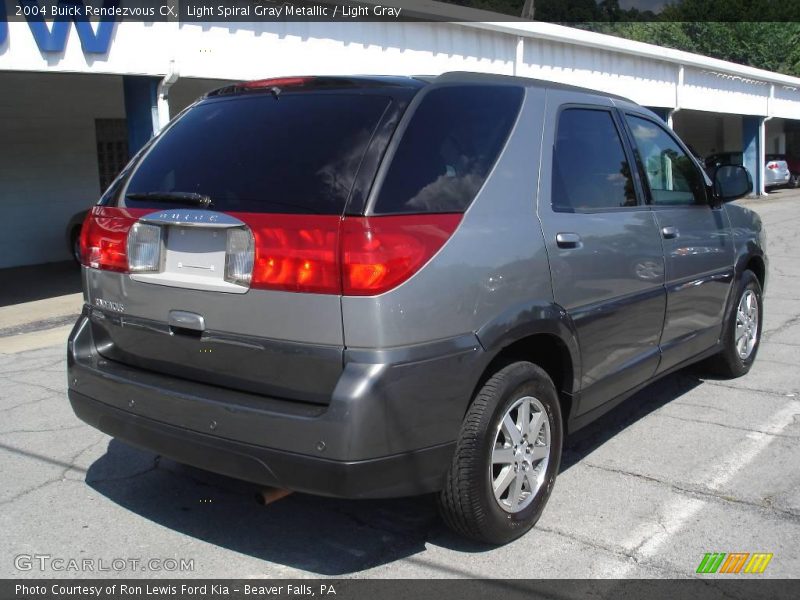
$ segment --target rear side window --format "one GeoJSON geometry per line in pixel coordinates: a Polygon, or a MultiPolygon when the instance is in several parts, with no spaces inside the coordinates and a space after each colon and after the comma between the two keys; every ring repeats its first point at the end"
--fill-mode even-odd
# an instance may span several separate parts
{"type": "Polygon", "coordinates": [[[518,113],[523,95],[523,88],[507,86],[454,86],[431,90],[421,101],[400,141],[379,193],[374,210],[375,214],[464,212],[478,193],[504,145],[518,113]]]}
{"type": "Polygon", "coordinates": [[[564,211],[602,209],[635,206],[637,202],[630,167],[625,155],[619,133],[610,112],[599,109],[567,108],[559,114],[553,158],[552,177],[552,204],[555,209],[564,211]]]}
{"type": "MultiPolygon", "coordinates": [[[[129,180],[125,195],[152,192],[185,192],[206,195],[212,199],[212,209],[222,211],[309,214],[342,214],[357,171],[375,129],[390,102],[389,98],[377,95],[284,93],[277,97],[265,94],[208,102],[191,109],[163,134],[146,154],[129,180]]],[[[123,201],[126,206],[162,208],[166,204],[128,198],[123,201]]]]}

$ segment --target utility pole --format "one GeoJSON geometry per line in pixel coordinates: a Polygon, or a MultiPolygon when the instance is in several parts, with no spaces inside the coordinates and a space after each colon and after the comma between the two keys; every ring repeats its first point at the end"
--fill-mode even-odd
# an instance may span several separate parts
{"type": "Polygon", "coordinates": [[[522,18],[528,20],[534,20],[534,0],[525,0],[521,15],[522,18]]]}

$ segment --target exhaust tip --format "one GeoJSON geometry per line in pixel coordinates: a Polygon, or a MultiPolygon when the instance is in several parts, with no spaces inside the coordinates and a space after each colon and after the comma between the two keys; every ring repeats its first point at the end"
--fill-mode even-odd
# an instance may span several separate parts
{"type": "Polygon", "coordinates": [[[265,488],[255,494],[255,499],[257,503],[263,506],[266,506],[275,502],[293,493],[292,490],[277,488],[265,488]]]}

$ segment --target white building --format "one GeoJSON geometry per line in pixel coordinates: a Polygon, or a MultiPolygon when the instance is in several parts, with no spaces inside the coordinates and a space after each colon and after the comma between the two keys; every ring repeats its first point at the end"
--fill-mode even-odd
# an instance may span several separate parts
{"type": "Polygon", "coordinates": [[[64,22],[48,28],[36,23],[0,21],[0,196],[4,217],[0,222],[0,268],[69,259],[65,228],[71,216],[96,201],[103,186],[130,155],[175,113],[206,91],[234,80],[305,74],[436,74],[457,69],[530,76],[613,92],[657,110],[701,154],[742,150],[759,192],[763,193],[764,153],[800,152],[800,79],[683,52],[544,23],[511,22],[409,23],[352,22],[209,23],[205,24],[121,22],[89,25],[64,22]]]}

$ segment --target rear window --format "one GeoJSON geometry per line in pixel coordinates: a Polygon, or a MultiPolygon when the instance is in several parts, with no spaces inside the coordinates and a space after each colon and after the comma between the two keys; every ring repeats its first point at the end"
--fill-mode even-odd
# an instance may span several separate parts
{"type": "MultiPolygon", "coordinates": [[[[391,100],[380,95],[285,93],[277,97],[267,94],[204,103],[190,110],[165,132],[146,154],[133,172],[124,195],[154,192],[185,192],[210,196],[213,210],[233,212],[260,212],[302,214],[342,214],[360,163],[375,129],[391,100]]],[[[127,198],[119,202],[130,207],[163,208],[165,203],[127,198]]]]}
{"type": "Polygon", "coordinates": [[[454,86],[431,90],[418,105],[393,157],[375,204],[374,213],[383,214],[441,212],[462,212],[468,207],[483,184],[503,147],[518,113],[523,95],[523,88],[508,86],[454,86]]]}

